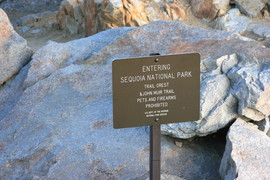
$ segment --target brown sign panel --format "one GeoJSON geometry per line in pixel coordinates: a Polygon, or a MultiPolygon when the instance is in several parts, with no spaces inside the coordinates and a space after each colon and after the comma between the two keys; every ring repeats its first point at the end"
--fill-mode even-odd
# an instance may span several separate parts
{"type": "Polygon", "coordinates": [[[156,56],[137,58],[114,60],[112,64],[113,96],[113,124],[114,128],[122,128],[153,125],[158,124],[176,123],[179,122],[195,121],[199,119],[200,109],[200,56],[197,52],[190,54],[181,54],[161,56],[156,56]]]}

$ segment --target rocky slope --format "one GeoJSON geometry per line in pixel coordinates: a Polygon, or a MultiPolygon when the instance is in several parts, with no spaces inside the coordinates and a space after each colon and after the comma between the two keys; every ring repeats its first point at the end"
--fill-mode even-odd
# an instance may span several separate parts
{"type": "Polygon", "coordinates": [[[8,14],[11,21],[15,21],[20,17],[27,16],[25,15],[40,13],[46,11],[54,11],[58,10],[58,8],[62,0],[1,0],[0,3],[0,7],[8,14]]]}

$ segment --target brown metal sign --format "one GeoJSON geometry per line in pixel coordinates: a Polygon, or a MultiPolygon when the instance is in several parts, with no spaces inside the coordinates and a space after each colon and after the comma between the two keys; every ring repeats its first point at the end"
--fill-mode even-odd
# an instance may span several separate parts
{"type": "Polygon", "coordinates": [[[113,96],[113,124],[114,128],[122,128],[142,126],[147,126],[159,124],[175,123],[180,122],[195,121],[199,119],[200,109],[200,56],[197,52],[190,54],[181,54],[161,56],[156,56],[137,58],[114,60],[112,64],[113,96]]]}

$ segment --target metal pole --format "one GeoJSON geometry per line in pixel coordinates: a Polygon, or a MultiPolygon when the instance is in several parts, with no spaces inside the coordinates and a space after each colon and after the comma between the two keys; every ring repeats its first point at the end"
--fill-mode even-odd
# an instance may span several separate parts
{"type": "MultiPolygon", "coordinates": [[[[161,148],[160,141],[160,125],[154,125],[150,126],[150,158],[149,158],[150,180],[160,180],[160,168],[161,170],[160,161],[161,148]]],[[[160,55],[160,53],[151,53],[150,56],[156,56],[160,55]]],[[[155,60],[155,62],[159,62],[157,61],[155,60]]],[[[155,119],[155,121],[157,120],[159,119],[155,119]]]]}
{"type": "Polygon", "coordinates": [[[160,156],[161,152],[160,139],[160,125],[152,125],[154,126],[150,126],[150,180],[160,180],[160,156]]]}

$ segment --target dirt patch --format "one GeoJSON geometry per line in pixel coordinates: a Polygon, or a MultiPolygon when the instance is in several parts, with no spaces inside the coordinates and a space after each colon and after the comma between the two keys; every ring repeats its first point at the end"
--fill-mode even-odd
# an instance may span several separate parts
{"type": "Polygon", "coordinates": [[[73,40],[82,38],[85,36],[81,34],[75,35],[68,35],[64,32],[60,30],[56,27],[54,27],[48,31],[41,34],[24,36],[22,35],[27,41],[28,42],[28,46],[35,52],[36,51],[45,45],[49,41],[53,41],[57,42],[62,43],[68,42],[73,40]]]}

